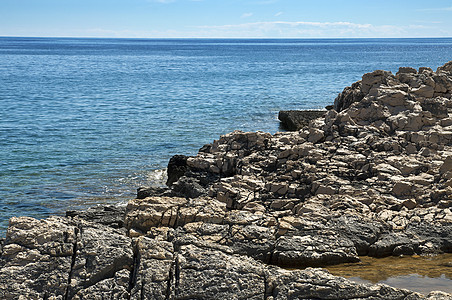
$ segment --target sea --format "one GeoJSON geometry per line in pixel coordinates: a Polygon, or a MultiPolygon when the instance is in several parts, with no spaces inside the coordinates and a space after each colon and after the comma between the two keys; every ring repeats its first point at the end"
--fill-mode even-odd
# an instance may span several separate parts
{"type": "Polygon", "coordinates": [[[330,104],[343,89],[361,78],[363,74],[378,69],[396,72],[400,66],[436,68],[452,59],[452,38],[412,39],[125,39],[0,37],[0,232],[3,237],[9,219],[14,216],[27,216],[44,219],[50,215],[64,215],[66,210],[79,209],[103,203],[123,205],[135,195],[139,186],[162,186],[168,161],[174,154],[195,155],[202,146],[233,130],[274,132],[281,131],[277,117],[279,110],[304,109],[321,109],[330,104]]]}

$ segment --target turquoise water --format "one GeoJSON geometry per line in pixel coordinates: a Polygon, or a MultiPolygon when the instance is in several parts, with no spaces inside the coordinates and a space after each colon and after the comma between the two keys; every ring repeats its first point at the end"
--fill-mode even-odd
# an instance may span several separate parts
{"type": "Polygon", "coordinates": [[[137,187],[154,184],[171,156],[175,154],[195,154],[200,147],[223,134],[236,129],[248,131],[278,131],[277,112],[283,109],[304,109],[321,108],[331,103],[343,88],[360,79],[362,74],[377,69],[396,71],[399,66],[419,66],[437,67],[452,59],[452,39],[380,39],[298,40],[180,40],[33,38],[18,38],[2,37],[0,42],[0,231],[5,229],[10,216],[26,215],[41,218],[70,209],[86,207],[98,203],[123,201],[134,196],[137,187]]]}

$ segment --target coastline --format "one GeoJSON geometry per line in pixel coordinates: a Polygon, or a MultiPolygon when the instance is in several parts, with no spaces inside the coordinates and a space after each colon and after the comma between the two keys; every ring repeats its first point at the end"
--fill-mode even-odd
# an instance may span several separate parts
{"type": "Polygon", "coordinates": [[[169,189],[146,188],[123,209],[116,210],[107,206],[84,212],[69,212],[67,217],[52,217],[41,221],[24,217],[11,219],[5,243],[1,248],[0,271],[0,296],[9,299],[25,296],[30,298],[83,299],[100,295],[130,299],[216,298],[281,299],[295,298],[432,299],[451,299],[452,295],[440,292],[424,295],[383,285],[362,285],[334,276],[319,267],[336,264],[360,262],[360,256],[381,257],[408,255],[433,255],[452,252],[452,61],[434,71],[427,68],[416,69],[401,67],[396,75],[383,70],[365,74],[362,80],[345,89],[335,100],[334,107],[299,131],[275,133],[234,131],[201,148],[197,156],[187,157],[180,156],[168,167],[169,189]]]}
{"type": "Polygon", "coordinates": [[[65,210],[73,202],[79,205],[94,199],[100,203],[116,198],[133,198],[137,186],[146,185],[146,175],[149,170],[164,168],[173,154],[195,155],[201,146],[233,130],[277,132],[279,123],[276,119],[278,111],[285,109],[309,109],[322,108],[329,104],[344,87],[361,78],[362,74],[382,68],[396,73],[400,65],[439,67],[452,56],[452,40],[374,41],[348,40],[330,41],[318,40],[285,42],[232,44],[225,40],[214,42],[145,41],[72,39],[15,39],[1,39],[1,61],[10,67],[2,73],[5,84],[2,89],[3,107],[1,140],[4,151],[0,152],[2,189],[0,189],[0,226],[6,230],[10,217],[25,215],[39,219],[65,210]],[[256,57],[256,51],[262,54],[256,57]]]}

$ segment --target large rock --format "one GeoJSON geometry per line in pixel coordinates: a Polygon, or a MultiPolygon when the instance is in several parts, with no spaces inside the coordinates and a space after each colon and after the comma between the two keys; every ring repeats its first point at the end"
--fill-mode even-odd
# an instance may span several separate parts
{"type": "Polygon", "coordinates": [[[68,291],[73,258],[76,251],[78,228],[67,219],[52,217],[46,220],[39,221],[31,218],[11,218],[0,262],[0,299],[44,299],[52,297],[63,299],[68,291]]]}
{"type": "Polygon", "coordinates": [[[184,175],[187,169],[187,158],[189,157],[182,155],[174,155],[170,160],[168,164],[167,171],[167,176],[168,178],[166,183],[169,187],[181,177],[184,175]]]}
{"type": "Polygon", "coordinates": [[[129,277],[133,262],[133,254],[131,240],[120,231],[107,226],[80,220],[75,221],[63,218],[52,217],[48,219],[39,221],[31,218],[11,218],[0,262],[0,298],[5,299],[72,299],[84,294],[84,290],[97,291],[106,291],[102,286],[117,287],[119,295],[128,294],[124,285],[124,276],[129,277]]]}
{"type": "Polygon", "coordinates": [[[309,110],[291,110],[287,111],[279,111],[278,118],[281,122],[281,126],[285,129],[291,131],[296,131],[308,126],[310,121],[322,117],[325,113],[325,111],[309,110]]]}
{"type": "Polygon", "coordinates": [[[343,92],[339,94],[336,98],[334,102],[334,106],[333,106],[336,111],[339,112],[349,107],[352,103],[361,101],[364,97],[364,93],[362,92],[361,91],[361,81],[355,83],[350,87],[346,87],[343,92]]]}

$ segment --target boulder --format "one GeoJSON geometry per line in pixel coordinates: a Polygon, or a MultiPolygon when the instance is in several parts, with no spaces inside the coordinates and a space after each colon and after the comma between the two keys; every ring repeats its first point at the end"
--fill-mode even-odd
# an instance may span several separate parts
{"type": "Polygon", "coordinates": [[[183,155],[174,155],[170,160],[168,164],[167,171],[167,176],[168,178],[166,183],[169,187],[181,177],[184,175],[187,169],[187,161],[188,157],[183,155]]]}
{"type": "Polygon", "coordinates": [[[279,111],[278,118],[281,122],[281,127],[287,130],[292,131],[296,131],[308,126],[310,121],[322,117],[326,111],[308,110],[290,110],[288,111],[279,111]]]}
{"type": "Polygon", "coordinates": [[[333,108],[338,112],[339,112],[349,107],[353,103],[361,101],[364,97],[365,95],[361,90],[361,85],[362,85],[361,81],[358,81],[351,86],[344,89],[343,92],[338,95],[334,101],[334,103],[333,108]]]}

